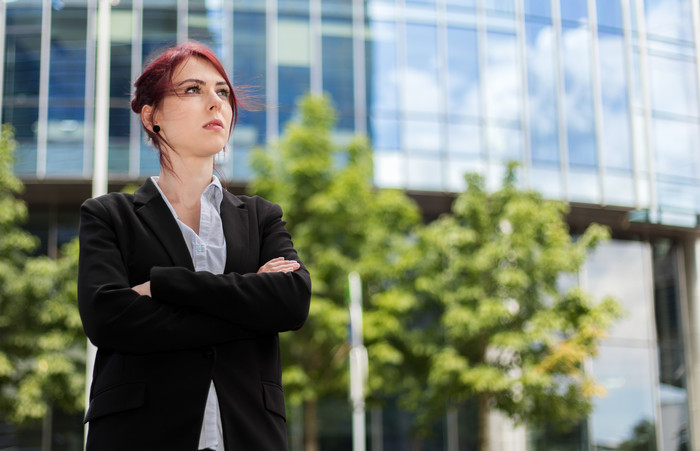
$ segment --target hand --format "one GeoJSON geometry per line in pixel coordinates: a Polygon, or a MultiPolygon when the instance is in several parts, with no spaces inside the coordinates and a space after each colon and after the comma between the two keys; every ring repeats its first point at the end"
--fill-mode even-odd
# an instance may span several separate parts
{"type": "Polygon", "coordinates": [[[152,297],[151,292],[150,281],[148,281],[133,287],[131,289],[137,292],[139,295],[152,297]]]}
{"type": "Polygon", "coordinates": [[[300,264],[294,260],[286,260],[282,257],[272,259],[259,268],[258,273],[266,273],[281,272],[285,273],[289,272],[294,271],[300,268],[300,264]]]}

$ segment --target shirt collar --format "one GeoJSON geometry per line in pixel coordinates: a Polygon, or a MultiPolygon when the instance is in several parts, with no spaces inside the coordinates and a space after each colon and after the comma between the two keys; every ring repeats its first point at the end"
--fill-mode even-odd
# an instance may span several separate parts
{"type": "MultiPolygon", "coordinates": [[[[213,206],[214,206],[218,213],[220,213],[220,206],[223,199],[223,188],[220,181],[217,176],[212,176],[212,182],[203,190],[202,197],[213,206]]],[[[175,218],[179,218],[177,214],[167,198],[162,191],[158,183],[159,177],[157,176],[151,176],[151,178],[158,191],[175,218]]]]}

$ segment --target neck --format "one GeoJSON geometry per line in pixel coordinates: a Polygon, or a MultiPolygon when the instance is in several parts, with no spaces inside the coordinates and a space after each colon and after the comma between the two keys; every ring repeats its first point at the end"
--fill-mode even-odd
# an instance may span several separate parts
{"type": "Polygon", "coordinates": [[[194,205],[198,203],[201,195],[205,188],[211,183],[213,174],[213,157],[199,158],[191,158],[183,159],[173,152],[171,156],[172,170],[161,169],[159,177],[158,184],[172,205],[174,204],[194,205]]]}

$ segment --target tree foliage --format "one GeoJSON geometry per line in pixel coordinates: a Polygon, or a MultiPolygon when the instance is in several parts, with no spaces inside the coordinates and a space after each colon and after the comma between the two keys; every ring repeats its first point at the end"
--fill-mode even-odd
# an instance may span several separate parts
{"type": "Polygon", "coordinates": [[[353,270],[361,274],[370,295],[384,274],[392,270],[388,262],[399,238],[419,221],[419,209],[399,190],[376,190],[372,184],[372,153],[366,138],[356,137],[342,147],[334,143],[332,133],[335,122],[335,111],[326,97],[310,95],[301,100],[297,117],[288,124],[277,147],[256,150],[253,160],[255,176],[250,186],[253,192],[281,205],[296,248],[312,276],[312,298],[308,321],[300,331],[282,336],[285,360],[284,381],[288,399],[294,404],[331,395],[347,394],[348,311],[346,301],[347,275],[353,270]]]}
{"type": "Polygon", "coordinates": [[[591,410],[591,398],[602,390],[584,369],[585,360],[594,355],[609,326],[621,313],[619,305],[612,298],[596,302],[578,287],[562,290],[562,275],[576,275],[590,249],[609,236],[605,228],[593,224],[577,239],[571,238],[565,219],[567,208],[563,203],[545,200],[537,193],[518,189],[515,185],[515,167],[511,166],[500,190],[491,194],[485,190],[483,179],[477,175],[466,175],[467,188],[454,202],[452,211],[420,229],[399,260],[402,277],[396,278],[391,287],[375,297],[367,331],[372,331],[368,353],[385,377],[384,387],[374,386],[378,390],[393,387],[407,409],[417,413],[417,432],[422,433],[451,406],[469,399],[478,401],[479,410],[481,449],[485,449],[487,411],[492,408],[501,410],[517,421],[570,426],[586,416],[591,410]]]}
{"type": "Polygon", "coordinates": [[[63,250],[62,256],[56,260],[43,256],[32,256],[37,244],[37,239],[20,227],[27,217],[27,206],[15,196],[23,189],[22,183],[12,172],[13,151],[15,146],[10,127],[4,126],[0,140],[0,411],[5,419],[19,423],[42,418],[53,404],[70,412],[81,410],[84,404],[85,340],[77,308],[77,241],[70,242],[63,250]]]}

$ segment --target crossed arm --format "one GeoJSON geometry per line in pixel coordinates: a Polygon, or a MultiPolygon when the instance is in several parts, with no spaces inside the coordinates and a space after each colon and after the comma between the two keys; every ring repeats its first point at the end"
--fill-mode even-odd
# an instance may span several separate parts
{"type": "Polygon", "coordinates": [[[150,281],[135,286],[129,283],[128,271],[119,247],[116,231],[120,227],[100,201],[90,199],[82,207],[80,232],[79,305],[85,333],[97,347],[140,354],[185,349],[254,337],[262,333],[274,333],[301,327],[308,314],[311,287],[309,274],[299,262],[281,218],[280,207],[271,208],[263,219],[260,259],[265,262],[256,273],[242,274],[232,273],[216,275],[206,272],[197,272],[181,267],[151,267],[150,281]]]}

